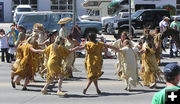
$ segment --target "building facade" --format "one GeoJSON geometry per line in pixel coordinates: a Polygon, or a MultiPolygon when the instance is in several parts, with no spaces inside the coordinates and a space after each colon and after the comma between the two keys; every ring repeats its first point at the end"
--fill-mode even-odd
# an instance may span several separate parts
{"type": "MultiPolygon", "coordinates": [[[[46,11],[63,12],[72,12],[73,10],[73,1],[75,0],[0,0],[0,22],[12,22],[12,12],[16,7],[18,5],[22,4],[26,4],[31,5],[32,9],[35,11],[46,11]]],[[[85,1],[83,0],[76,0],[77,10],[77,15],[80,16],[86,13],[86,10],[83,8],[81,4],[85,1]]]]}

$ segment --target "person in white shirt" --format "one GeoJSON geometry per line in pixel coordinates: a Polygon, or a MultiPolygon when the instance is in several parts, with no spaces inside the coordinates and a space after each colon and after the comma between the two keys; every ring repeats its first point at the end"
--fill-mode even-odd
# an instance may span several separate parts
{"type": "Polygon", "coordinates": [[[4,62],[5,62],[4,55],[5,53],[6,55],[6,60],[9,64],[10,63],[9,59],[8,48],[8,38],[5,34],[5,31],[2,29],[0,29],[0,48],[2,53],[1,57],[1,61],[4,62]]]}
{"type": "Polygon", "coordinates": [[[65,27],[65,24],[61,24],[61,28],[59,32],[59,36],[63,37],[63,38],[67,39],[68,31],[65,27]]]}
{"type": "MultiPolygon", "coordinates": [[[[167,28],[169,28],[169,22],[170,18],[168,17],[164,17],[164,19],[159,23],[160,31],[161,32],[162,32],[167,28]]],[[[165,39],[164,37],[163,43],[163,47],[166,48],[166,45],[168,38],[167,36],[165,39]]]]}

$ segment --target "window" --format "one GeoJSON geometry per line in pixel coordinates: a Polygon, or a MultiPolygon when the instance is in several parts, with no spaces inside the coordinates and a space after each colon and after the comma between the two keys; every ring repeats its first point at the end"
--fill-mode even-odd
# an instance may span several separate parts
{"type": "Polygon", "coordinates": [[[176,9],[180,9],[180,5],[178,5],[177,4],[176,9]]]}
{"type": "Polygon", "coordinates": [[[100,14],[99,15],[99,10],[95,10],[94,13],[95,16],[99,16],[100,14]]]}
{"type": "Polygon", "coordinates": [[[51,0],[51,4],[58,4],[58,0],[51,0]]]}
{"type": "Polygon", "coordinates": [[[20,12],[27,12],[32,10],[29,8],[18,8],[17,11],[20,12]]]}
{"type": "Polygon", "coordinates": [[[16,5],[20,4],[20,0],[13,0],[13,2],[12,0],[13,4],[18,4],[16,5]]]}
{"type": "Polygon", "coordinates": [[[65,18],[68,17],[72,18],[72,14],[61,14],[61,18],[65,18]]]}
{"type": "Polygon", "coordinates": [[[29,4],[29,0],[21,0],[21,4],[29,4]]]}
{"type": "Polygon", "coordinates": [[[30,4],[36,4],[37,6],[37,0],[30,0],[30,4]]]}
{"type": "Polygon", "coordinates": [[[31,5],[32,9],[33,10],[37,10],[37,0],[12,0],[12,2],[13,8],[12,6],[13,10],[17,7],[15,6],[17,6],[21,4],[27,4],[31,5]]]}
{"type": "Polygon", "coordinates": [[[61,15],[59,14],[52,14],[51,17],[51,21],[52,23],[56,23],[61,19],[61,15]]]}
{"type": "Polygon", "coordinates": [[[68,12],[72,12],[72,4],[73,0],[51,0],[51,10],[53,11],[57,11],[68,12]]]}
{"type": "Polygon", "coordinates": [[[179,4],[180,4],[180,0],[176,0],[176,3],[179,4]]]}
{"type": "Polygon", "coordinates": [[[46,22],[48,17],[47,16],[49,15],[28,15],[30,16],[25,16],[23,22],[24,23],[42,23],[46,22]]]}
{"type": "Polygon", "coordinates": [[[142,16],[143,20],[148,21],[152,21],[154,19],[154,15],[153,12],[146,12],[142,14],[142,16]]]}

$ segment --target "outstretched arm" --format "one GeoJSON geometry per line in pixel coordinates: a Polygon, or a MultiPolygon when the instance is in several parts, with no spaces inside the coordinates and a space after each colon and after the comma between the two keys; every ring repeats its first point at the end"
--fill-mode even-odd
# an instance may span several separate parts
{"type": "Polygon", "coordinates": [[[117,52],[122,52],[122,50],[113,46],[108,44],[104,44],[104,45],[105,48],[109,48],[116,51],[117,52]]]}
{"type": "Polygon", "coordinates": [[[71,52],[75,52],[73,51],[85,49],[85,46],[78,46],[69,50],[71,52]]]}
{"type": "Polygon", "coordinates": [[[42,43],[37,44],[40,46],[43,46],[47,44],[49,41],[49,39],[46,40],[42,43]]]}
{"type": "Polygon", "coordinates": [[[43,53],[44,51],[45,50],[41,50],[39,49],[37,50],[32,47],[30,47],[30,50],[35,53],[43,53]]]}

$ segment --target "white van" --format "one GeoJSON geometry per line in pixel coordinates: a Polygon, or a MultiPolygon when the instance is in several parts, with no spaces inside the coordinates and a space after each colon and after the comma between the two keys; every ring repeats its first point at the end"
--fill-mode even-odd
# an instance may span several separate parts
{"type": "Polygon", "coordinates": [[[83,6],[87,11],[87,15],[84,15],[80,17],[82,20],[98,21],[101,21],[101,17],[108,16],[108,6],[111,1],[112,0],[84,0],[86,1],[82,4],[83,6]]]}
{"type": "Polygon", "coordinates": [[[22,14],[29,12],[33,11],[32,10],[31,6],[29,5],[19,5],[15,8],[13,18],[14,22],[16,22],[17,23],[22,14]]]}

